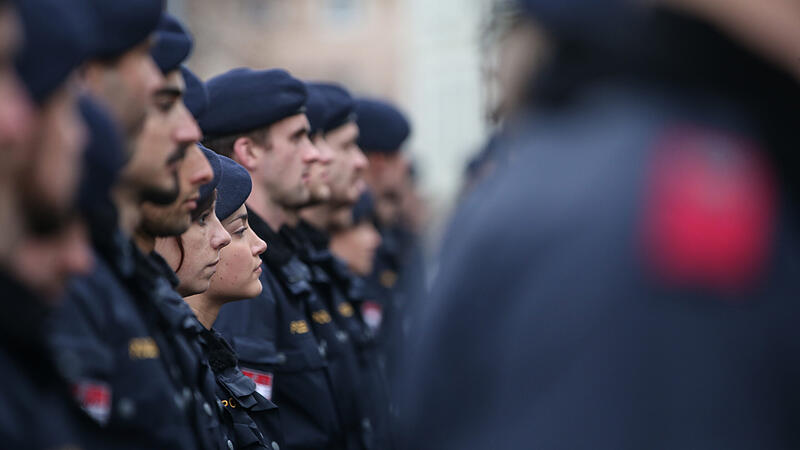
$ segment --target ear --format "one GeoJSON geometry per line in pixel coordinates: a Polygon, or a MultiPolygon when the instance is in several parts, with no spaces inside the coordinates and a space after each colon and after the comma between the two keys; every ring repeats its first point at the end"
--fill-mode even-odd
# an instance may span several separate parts
{"type": "Polygon", "coordinates": [[[261,149],[257,148],[251,138],[246,136],[241,136],[234,141],[233,148],[232,158],[250,172],[255,171],[262,152],[261,149]]]}

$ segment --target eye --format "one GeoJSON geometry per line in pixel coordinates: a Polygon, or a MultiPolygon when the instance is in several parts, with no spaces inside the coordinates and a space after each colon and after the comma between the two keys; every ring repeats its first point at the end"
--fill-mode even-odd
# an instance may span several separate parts
{"type": "Polygon", "coordinates": [[[207,212],[203,214],[197,219],[197,223],[201,225],[201,226],[205,226],[207,224],[207,220],[210,215],[210,212],[207,212]]]}
{"type": "Polygon", "coordinates": [[[236,234],[238,236],[243,236],[245,232],[248,228],[246,227],[242,227],[242,228],[238,230],[233,234],[236,234]]]}
{"type": "Polygon", "coordinates": [[[176,103],[177,99],[171,96],[167,97],[168,96],[161,96],[154,99],[154,105],[159,112],[165,113],[169,112],[173,107],[176,103]]]}

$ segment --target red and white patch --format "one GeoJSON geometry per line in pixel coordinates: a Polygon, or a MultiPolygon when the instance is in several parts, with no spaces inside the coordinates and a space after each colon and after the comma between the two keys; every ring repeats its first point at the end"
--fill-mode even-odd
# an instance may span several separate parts
{"type": "Polygon", "coordinates": [[[659,277],[671,283],[699,285],[727,292],[737,292],[753,284],[764,271],[771,247],[777,205],[773,173],[762,158],[763,151],[751,142],[731,134],[694,127],[682,127],[669,130],[657,144],[645,195],[643,233],[646,260],[659,277]]]}
{"type": "Polygon", "coordinates": [[[72,389],[73,395],[80,405],[87,413],[91,417],[101,424],[106,424],[109,420],[111,409],[111,389],[109,385],[102,382],[91,380],[86,380],[73,384],[72,389]]]}
{"type": "Polygon", "coordinates": [[[261,372],[248,369],[242,369],[243,374],[252,379],[256,385],[256,391],[269,400],[271,400],[272,392],[273,374],[271,373],[261,372]]]}
{"type": "Polygon", "coordinates": [[[378,303],[371,300],[367,300],[362,303],[361,308],[362,317],[371,330],[376,331],[380,328],[382,321],[382,306],[378,303]]]}

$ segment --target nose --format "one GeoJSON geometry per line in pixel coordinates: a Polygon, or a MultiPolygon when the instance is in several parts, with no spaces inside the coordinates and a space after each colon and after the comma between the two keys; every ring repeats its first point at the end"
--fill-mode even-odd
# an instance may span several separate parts
{"type": "Polygon", "coordinates": [[[267,247],[267,243],[259,238],[257,238],[257,242],[255,244],[252,249],[253,250],[253,254],[254,256],[258,256],[262,254],[266,251],[267,247]]]}
{"type": "Polygon", "coordinates": [[[26,93],[15,76],[9,75],[1,78],[0,85],[0,96],[3,100],[0,104],[0,148],[4,149],[8,147],[19,146],[26,141],[31,134],[33,117],[33,107],[26,93]]]}
{"type": "Polygon", "coordinates": [[[94,264],[94,259],[91,252],[89,243],[88,234],[85,224],[74,225],[71,236],[65,258],[65,271],[71,275],[85,275],[89,274],[94,264]]]}
{"type": "Polygon", "coordinates": [[[188,161],[185,161],[184,164],[191,163],[192,175],[190,181],[193,185],[202,185],[210,182],[213,178],[213,170],[208,161],[197,145],[189,144],[186,157],[188,161]]]}
{"type": "Polygon", "coordinates": [[[359,147],[356,152],[356,156],[355,167],[358,170],[366,170],[369,166],[369,161],[363,152],[359,147]]]}
{"type": "Polygon", "coordinates": [[[213,249],[218,250],[223,248],[228,245],[231,241],[231,236],[225,229],[216,217],[214,215],[214,224],[215,228],[212,236],[211,243],[213,249]]]}
{"type": "Polygon", "coordinates": [[[315,141],[315,146],[317,149],[319,154],[318,161],[324,165],[326,165],[332,162],[334,154],[333,155],[333,150],[327,142],[322,137],[315,141]]]}
{"type": "Polygon", "coordinates": [[[381,235],[380,234],[374,226],[370,226],[369,228],[370,232],[370,239],[372,246],[373,247],[371,247],[373,251],[379,247],[382,241],[381,235]]]}
{"type": "Polygon", "coordinates": [[[316,146],[312,144],[310,140],[306,138],[306,146],[305,150],[303,154],[303,163],[310,164],[317,161],[319,159],[320,153],[316,146]]]}

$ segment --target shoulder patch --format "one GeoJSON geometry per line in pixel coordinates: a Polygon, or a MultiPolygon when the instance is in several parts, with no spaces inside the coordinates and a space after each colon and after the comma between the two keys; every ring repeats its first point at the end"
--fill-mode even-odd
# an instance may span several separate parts
{"type": "Polygon", "coordinates": [[[268,400],[271,400],[273,377],[273,373],[255,371],[250,369],[242,369],[242,373],[252,379],[256,385],[256,391],[268,400]]]}
{"type": "Polygon", "coordinates": [[[773,172],[763,159],[763,150],[747,139],[725,132],[690,126],[668,129],[657,142],[646,181],[642,235],[646,261],[659,278],[669,283],[701,286],[732,293],[745,289],[757,280],[765,268],[772,242],[777,205],[773,172]]]}
{"type": "Polygon", "coordinates": [[[111,408],[111,389],[108,383],[92,380],[82,380],[72,385],[72,392],[74,397],[84,411],[101,425],[105,425],[109,420],[111,408]]]}
{"type": "Polygon", "coordinates": [[[378,302],[371,300],[367,300],[362,303],[361,307],[361,311],[364,321],[370,329],[374,332],[380,328],[382,321],[382,306],[378,302]]]}

